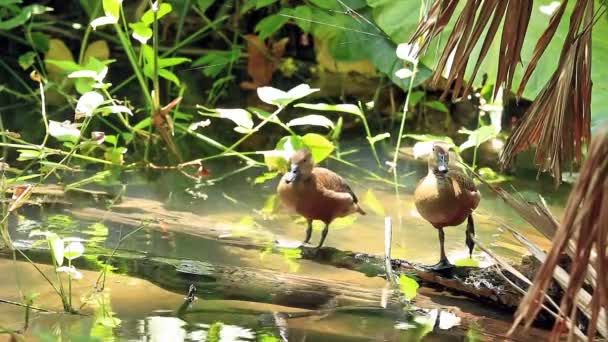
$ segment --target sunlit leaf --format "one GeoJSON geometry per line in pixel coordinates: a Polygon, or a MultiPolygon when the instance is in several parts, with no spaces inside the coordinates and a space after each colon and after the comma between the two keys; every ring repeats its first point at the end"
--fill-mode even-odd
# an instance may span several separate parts
{"type": "Polygon", "coordinates": [[[372,137],[367,137],[367,139],[369,142],[369,143],[373,145],[379,141],[386,140],[384,139],[390,138],[390,133],[386,132],[385,132],[372,137]]]}
{"type": "Polygon", "coordinates": [[[465,150],[472,147],[478,147],[485,142],[490,140],[498,135],[499,131],[492,125],[483,126],[473,131],[464,128],[458,131],[459,133],[468,135],[468,139],[459,147],[461,151],[465,150]]]}
{"type": "Polygon", "coordinates": [[[140,42],[142,44],[146,44],[149,39],[152,38],[153,32],[151,28],[147,25],[141,22],[137,22],[135,23],[130,23],[129,26],[133,31],[132,34],[133,38],[140,42]]]}
{"type": "Polygon", "coordinates": [[[259,184],[264,183],[277,177],[280,173],[277,171],[275,172],[267,172],[255,178],[254,182],[255,184],[259,184]]]}
{"type": "Polygon", "coordinates": [[[333,128],[334,126],[333,122],[329,119],[321,115],[312,114],[297,118],[292,120],[287,123],[287,126],[297,126],[306,125],[319,126],[327,128],[333,128]]]}
{"type": "Polygon", "coordinates": [[[103,0],[102,2],[105,15],[111,17],[115,18],[117,23],[120,14],[120,8],[122,1],[123,0],[103,0]]]}
{"type": "Polygon", "coordinates": [[[333,143],[323,136],[315,133],[308,133],[301,138],[305,146],[309,148],[313,156],[314,162],[318,163],[322,161],[328,157],[333,151],[335,147],[333,143]]]}
{"type": "MultiPolygon", "coordinates": [[[[162,2],[164,3],[161,3],[156,14],[156,19],[158,20],[172,11],[172,7],[170,3],[166,2],[162,2]]],[[[153,9],[150,9],[145,12],[141,18],[141,22],[147,25],[151,25],[154,21],[154,14],[155,16],[153,9]]]]}
{"type": "Polygon", "coordinates": [[[41,157],[41,152],[38,150],[33,150],[19,149],[21,150],[16,150],[20,153],[18,158],[17,159],[18,161],[22,161],[34,159],[37,159],[41,157]]]}
{"type": "Polygon", "coordinates": [[[417,63],[418,59],[417,59],[419,54],[420,48],[419,44],[417,42],[413,44],[402,43],[397,46],[396,53],[397,57],[408,62],[413,63],[417,63]]]}
{"type": "Polygon", "coordinates": [[[53,233],[48,233],[47,237],[47,241],[50,247],[53,258],[57,266],[61,266],[63,264],[64,254],[64,244],[63,240],[53,233]]]}
{"type": "Polygon", "coordinates": [[[77,117],[87,117],[92,116],[94,111],[104,102],[104,98],[100,93],[93,91],[84,94],[80,97],[77,103],[75,112],[77,117]]]}
{"type": "Polygon", "coordinates": [[[413,76],[414,74],[414,73],[411,69],[405,68],[401,68],[403,69],[400,69],[395,72],[395,76],[401,79],[409,78],[413,76]]]}
{"type": "Polygon", "coordinates": [[[411,300],[416,296],[419,285],[417,281],[412,278],[407,276],[403,274],[402,273],[399,277],[399,287],[401,291],[404,295],[406,299],[411,300]]]}
{"type": "Polygon", "coordinates": [[[339,104],[335,105],[322,103],[313,104],[305,103],[300,103],[293,106],[298,107],[316,110],[323,111],[331,111],[342,112],[356,115],[361,117],[363,114],[358,106],[351,104],[339,104]]]}
{"type": "Polygon", "coordinates": [[[104,115],[122,113],[124,113],[132,116],[133,114],[130,108],[127,107],[123,105],[112,105],[108,106],[104,106],[98,110],[104,115]]]}
{"type": "MultiPolygon", "coordinates": [[[[84,251],[84,246],[81,242],[77,241],[73,241],[68,243],[68,244],[64,249],[64,257],[69,260],[72,260],[77,258],[83,255],[84,251]]],[[[64,241],[67,240],[66,238],[64,241]]]]}
{"type": "Polygon", "coordinates": [[[192,123],[188,128],[188,130],[193,131],[194,131],[199,128],[203,128],[208,126],[212,123],[211,122],[209,119],[205,119],[207,120],[204,120],[192,123]]]}
{"type": "Polygon", "coordinates": [[[385,216],[386,214],[384,207],[380,201],[377,198],[372,190],[373,189],[368,189],[364,197],[363,202],[365,206],[365,208],[368,208],[373,211],[376,215],[381,216],[385,216]]]}
{"type": "Polygon", "coordinates": [[[49,120],[49,134],[57,139],[61,141],[68,142],[76,143],[80,136],[80,130],[72,125],[69,121],[61,122],[63,123],[52,120],[49,120]]]}
{"type": "Polygon", "coordinates": [[[181,64],[192,61],[190,59],[182,57],[173,57],[171,58],[159,58],[158,64],[160,68],[164,68],[181,64]]]}
{"type": "Polygon", "coordinates": [[[283,107],[294,101],[309,95],[320,90],[317,88],[310,88],[310,86],[306,84],[300,84],[287,92],[271,87],[260,87],[257,89],[257,93],[260,100],[266,103],[275,105],[279,107],[283,107]]]}
{"type": "Polygon", "coordinates": [[[115,24],[118,22],[118,18],[111,16],[104,16],[94,19],[90,24],[91,26],[95,31],[97,27],[111,24],[115,24]]]}
{"type": "Polygon", "coordinates": [[[479,262],[476,260],[472,258],[466,257],[468,258],[463,258],[455,261],[454,263],[456,266],[467,267],[479,267],[479,262]]]}
{"type": "Polygon", "coordinates": [[[215,110],[220,116],[222,118],[228,119],[234,122],[237,126],[247,128],[245,129],[251,130],[253,127],[253,122],[251,113],[241,108],[231,109],[216,108],[215,110]]]}

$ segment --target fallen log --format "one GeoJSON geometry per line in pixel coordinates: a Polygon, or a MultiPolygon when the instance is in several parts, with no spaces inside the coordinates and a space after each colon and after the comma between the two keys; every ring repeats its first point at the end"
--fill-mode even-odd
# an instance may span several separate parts
{"type": "MultiPolygon", "coordinates": [[[[184,211],[170,211],[164,208],[162,203],[154,200],[135,198],[124,198],[121,203],[108,210],[89,207],[67,209],[71,215],[84,220],[102,221],[131,226],[137,226],[146,223],[150,228],[192,235],[206,239],[215,240],[227,245],[251,249],[263,249],[268,247],[268,242],[276,240],[274,235],[262,229],[256,232],[256,239],[238,234],[236,227],[225,223],[219,223],[207,217],[184,211]]],[[[512,311],[516,308],[522,295],[497,272],[491,268],[458,267],[447,273],[440,273],[408,261],[395,259],[391,261],[393,270],[398,273],[406,273],[419,279],[422,285],[447,290],[455,294],[462,295],[512,311]]],[[[302,258],[324,264],[361,272],[369,276],[385,276],[384,257],[341,250],[330,247],[325,247],[319,250],[306,246],[296,246],[302,250],[302,258]]]]}

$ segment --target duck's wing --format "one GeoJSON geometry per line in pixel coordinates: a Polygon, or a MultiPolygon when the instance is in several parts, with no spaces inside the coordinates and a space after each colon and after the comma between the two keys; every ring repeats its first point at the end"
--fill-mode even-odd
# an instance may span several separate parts
{"type": "Polygon", "coordinates": [[[332,195],[332,197],[336,197],[343,198],[346,196],[350,196],[354,203],[358,203],[358,198],[344,179],[339,175],[329,169],[318,167],[313,168],[313,173],[317,182],[317,186],[322,188],[323,191],[332,195]],[[332,192],[336,194],[331,194],[332,192]]]}
{"type": "Polygon", "coordinates": [[[448,174],[448,177],[453,180],[453,182],[457,183],[459,188],[465,190],[472,191],[470,192],[475,192],[477,191],[477,187],[475,184],[474,180],[469,176],[462,172],[458,171],[454,171],[450,170],[448,174]]]}

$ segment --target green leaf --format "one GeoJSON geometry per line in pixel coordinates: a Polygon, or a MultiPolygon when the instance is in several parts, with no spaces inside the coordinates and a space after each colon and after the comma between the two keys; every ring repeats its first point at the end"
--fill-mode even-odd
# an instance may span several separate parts
{"type": "Polygon", "coordinates": [[[29,51],[19,56],[18,61],[19,64],[23,70],[26,70],[32,66],[35,61],[36,53],[32,51],[29,51]]]}
{"type": "Polygon", "coordinates": [[[456,266],[465,267],[479,267],[479,262],[476,260],[472,258],[467,258],[469,257],[461,259],[455,261],[454,263],[456,266]]]}
{"type": "Polygon", "coordinates": [[[120,12],[121,0],[103,0],[103,2],[102,2],[105,15],[117,19],[121,18],[120,17],[120,12]]]}
{"type": "Polygon", "coordinates": [[[315,110],[324,111],[331,111],[342,112],[352,114],[361,117],[364,115],[358,106],[351,104],[339,104],[335,105],[322,103],[313,104],[305,103],[300,103],[293,106],[295,107],[304,108],[315,110]]]}
{"type": "Polygon", "coordinates": [[[445,113],[449,113],[449,110],[446,105],[442,102],[437,100],[432,100],[434,101],[428,101],[423,102],[423,106],[437,110],[445,113]]]}
{"type": "Polygon", "coordinates": [[[258,32],[260,40],[264,40],[274,33],[278,31],[282,26],[291,19],[288,17],[277,14],[263,18],[255,27],[255,32],[258,32]]]}
{"type": "Polygon", "coordinates": [[[65,72],[69,72],[68,73],[84,69],[84,68],[79,65],[73,61],[65,60],[61,60],[45,59],[45,63],[48,63],[58,67],[59,68],[65,72]]]}
{"type": "Polygon", "coordinates": [[[279,0],[256,0],[256,4],[255,8],[258,9],[268,6],[278,1],[279,0]]]}
{"type": "Polygon", "coordinates": [[[41,32],[32,32],[31,34],[31,38],[33,46],[33,47],[36,51],[44,53],[48,52],[49,48],[49,36],[41,32]]]}
{"type": "Polygon", "coordinates": [[[384,140],[388,138],[390,138],[390,133],[386,132],[377,135],[373,137],[367,137],[367,141],[368,140],[370,144],[374,145],[376,142],[384,140]]]}
{"type": "Polygon", "coordinates": [[[201,12],[205,12],[215,1],[216,0],[197,0],[197,5],[199,8],[201,12]]]}
{"type": "Polygon", "coordinates": [[[478,147],[485,142],[490,140],[496,137],[499,133],[495,127],[491,125],[483,126],[473,131],[468,130],[463,128],[457,132],[468,135],[468,139],[464,143],[459,146],[460,151],[463,151],[471,147],[478,147]]]}
{"type": "Polygon", "coordinates": [[[333,128],[334,126],[333,122],[327,118],[321,115],[311,114],[313,115],[308,115],[298,118],[292,120],[287,123],[287,126],[291,127],[294,126],[300,126],[304,125],[319,126],[327,128],[333,128]]]}
{"type": "Polygon", "coordinates": [[[373,189],[368,189],[364,197],[363,202],[366,208],[368,208],[372,210],[376,215],[381,216],[385,216],[386,214],[385,210],[382,204],[377,198],[372,190],[373,189]]]}
{"type": "Polygon", "coordinates": [[[416,296],[419,285],[417,281],[412,278],[407,276],[403,274],[401,274],[399,278],[399,287],[402,293],[403,293],[407,300],[411,300],[416,296]]]}
{"type": "Polygon", "coordinates": [[[146,44],[147,41],[152,37],[153,33],[152,29],[147,25],[141,22],[137,22],[135,23],[130,23],[129,26],[133,31],[132,34],[133,38],[137,40],[142,44],[146,44]]]}
{"type": "MultiPolygon", "coordinates": [[[[163,2],[158,9],[158,10],[156,14],[156,19],[158,20],[172,11],[172,7],[170,3],[164,2],[163,2]]],[[[149,26],[150,25],[154,22],[154,12],[151,8],[143,14],[141,18],[141,22],[149,26]]]]}
{"type": "Polygon", "coordinates": [[[310,86],[306,84],[300,84],[286,92],[269,86],[257,88],[257,93],[260,100],[268,104],[272,104],[279,107],[283,107],[294,101],[309,95],[320,90],[317,88],[310,88],[310,86]]]}
{"type": "Polygon", "coordinates": [[[194,67],[199,66],[203,66],[202,71],[205,76],[211,77],[215,77],[219,75],[228,65],[233,64],[239,60],[241,56],[241,49],[238,47],[228,51],[222,51],[212,52],[205,55],[193,62],[192,65],[194,67]]]}
{"type": "Polygon", "coordinates": [[[332,153],[335,148],[333,143],[323,136],[315,133],[308,133],[301,138],[305,146],[309,148],[313,156],[315,163],[319,163],[328,157],[332,153]]]}
{"type": "Polygon", "coordinates": [[[307,33],[311,32],[312,22],[311,23],[312,17],[312,9],[308,6],[299,6],[294,8],[292,14],[296,19],[294,19],[296,23],[302,31],[307,33]]]}
{"type": "Polygon", "coordinates": [[[257,184],[261,184],[273,179],[280,174],[277,170],[276,172],[267,172],[255,178],[254,183],[257,184]]]}
{"type": "Polygon", "coordinates": [[[416,106],[425,95],[425,92],[423,91],[413,91],[409,96],[409,101],[408,105],[411,107],[412,107],[416,106]]]}
{"type": "Polygon", "coordinates": [[[24,24],[30,19],[32,15],[40,14],[48,11],[52,11],[52,8],[40,5],[31,5],[22,8],[15,16],[7,20],[0,21],[0,30],[11,30],[24,24]]]}
{"type": "Polygon", "coordinates": [[[177,65],[191,61],[190,59],[182,57],[173,57],[171,58],[159,58],[158,62],[159,68],[164,68],[177,65]]]}
{"type": "Polygon", "coordinates": [[[62,239],[58,237],[56,233],[47,233],[47,241],[49,245],[52,255],[53,259],[58,267],[63,264],[64,254],[64,243],[62,239]]]}
{"type": "Polygon", "coordinates": [[[19,149],[21,150],[16,150],[20,153],[18,158],[16,159],[19,161],[24,161],[28,160],[37,159],[41,157],[41,152],[37,150],[33,150],[19,149]]]}
{"type": "Polygon", "coordinates": [[[166,69],[159,69],[158,71],[158,75],[163,78],[172,82],[179,87],[181,83],[180,82],[179,78],[172,72],[166,69]]]}

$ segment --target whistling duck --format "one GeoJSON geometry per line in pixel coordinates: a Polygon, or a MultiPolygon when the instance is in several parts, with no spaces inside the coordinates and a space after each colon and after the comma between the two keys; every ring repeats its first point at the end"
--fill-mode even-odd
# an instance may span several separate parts
{"type": "Polygon", "coordinates": [[[475,233],[472,212],[478,206],[480,199],[480,193],[477,189],[473,179],[462,171],[452,167],[448,168],[449,164],[449,147],[441,143],[435,143],[428,159],[428,173],[418,184],[414,194],[416,207],[421,216],[435,227],[438,231],[440,246],[441,259],[433,268],[438,269],[451,268],[452,266],[446,256],[444,246],[444,233],[443,228],[447,226],[458,226],[468,218],[465,241],[471,257],[474,246],[473,237],[475,233]]]}
{"type": "Polygon", "coordinates": [[[329,224],[336,218],[343,217],[356,212],[365,215],[365,213],[359,205],[357,197],[343,178],[332,171],[321,167],[315,167],[311,152],[307,149],[303,149],[294,153],[290,160],[290,169],[281,179],[277,189],[281,202],[289,209],[296,212],[306,218],[308,224],[304,244],[308,243],[311,237],[313,220],[321,220],[325,224],[320,241],[317,248],[322,246],[328,233],[329,224]]]}

